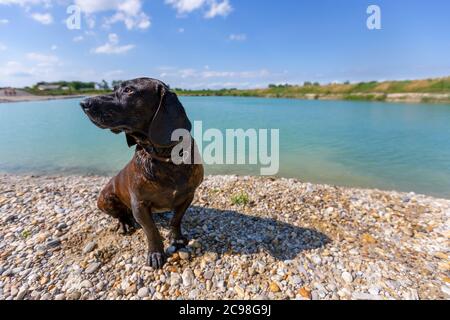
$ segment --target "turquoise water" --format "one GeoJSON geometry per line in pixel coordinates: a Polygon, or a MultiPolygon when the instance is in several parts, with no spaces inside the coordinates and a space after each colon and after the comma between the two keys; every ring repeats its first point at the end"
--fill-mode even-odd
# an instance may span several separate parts
{"type": "MultiPolygon", "coordinates": [[[[450,105],[373,103],[369,102],[323,101],[220,97],[181,97],[191,120],[202,120],[204,129],[212,128],[275,128],[280,129],[280,176],[297,178],[309,182],[416,192],[450,198],[450,105]]],[[[113,174],[126,164],[132,154],[132,150],[128,149],[123,135],[114,135],[108,131],[103,131],[94,126],[83,113],[78,105],[79,99],[68,100],[5,104],[0,104],[0,171],[14,173],[55,174],[113,174]]],[[[259,166],[206,166],[207,174],[259,174],[259,166]]]]}

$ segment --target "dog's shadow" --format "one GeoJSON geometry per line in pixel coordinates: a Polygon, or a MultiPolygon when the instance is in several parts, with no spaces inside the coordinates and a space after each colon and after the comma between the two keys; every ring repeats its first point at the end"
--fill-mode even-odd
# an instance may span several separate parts
{"type": "MultiPolygon", "coordinates": [[[[224,211],[211,208],[195,207],[189,209],[183,220],[183,230],[188,239],[197,239],[206,251],[221,254],[228,252],[233,254],[248,255],[264,251],[268,253],[277,260],[291,260],[303,251],[322,247],[331,241],[326,235],[313,229],[298,227],[272,218],[256,217],[233,211],[224,211]]],[[[156,221],[164,227],[168,227],[168,219],[172,213],[168,213],[156,221]]]]}

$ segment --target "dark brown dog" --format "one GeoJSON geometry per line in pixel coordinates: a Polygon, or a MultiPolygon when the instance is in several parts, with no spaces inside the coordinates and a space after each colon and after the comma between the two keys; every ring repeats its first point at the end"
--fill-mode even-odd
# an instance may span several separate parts
{"type": "Polygon", "coordinates": [[[167,85],[155,79],[142,78],[124,82],[112,94],[90,98],[80,103],[83,110],[94,124],[103,129],[109,129],[116,133],[125,132],[129,146],[137,145],[135,155],[129,164],[115,177],[108,183],[101,193],[98,202],[99,209],[111,216],[118,219],[124,232],[133,226],[135,220],[142,226],[148,241],[148,264],[155,268],[162,268],[165,261],[164,247],[161,236],[153,220],[152,214],[174,210],[174,215],[171,221],[171,240],[178,249],[188,243],[181,230],[181,220],[193,200],[196,189],[203,181],[204,170],[202,164],[187,164],[175,165],[170,158],[171,152],[178,141],[171,141],[172,132],[177,129],[191,130],[191,124],[175,93],[171,92],[167,85]]]}

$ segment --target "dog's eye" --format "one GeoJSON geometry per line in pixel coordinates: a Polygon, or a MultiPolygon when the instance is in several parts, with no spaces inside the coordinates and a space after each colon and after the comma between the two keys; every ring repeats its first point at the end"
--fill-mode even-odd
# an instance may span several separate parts
{"type": "Polygon", "coordinates": [[[131,88],[128,87],[123,90],[125,92],[123,93],[130,94],[134,93],[134,90],[131,88]]]}

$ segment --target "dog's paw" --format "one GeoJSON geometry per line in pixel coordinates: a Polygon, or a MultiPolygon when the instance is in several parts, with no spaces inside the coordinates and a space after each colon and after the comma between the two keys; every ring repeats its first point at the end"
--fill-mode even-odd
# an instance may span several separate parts
{"type": "Polygon", "coordinates": [[[119,219],[118,224],[116,228],[116,231],[121,235],[125,236],[134,234],[137,230],[141,228],[141,226],[133,219],[128,219],[130,220],[124,219],[119,219]]]}
{"type": "Polygon", "coordinates": [[[135,229],[131,227],[127,224],[122,222],[118,222],[117,226],[115,229],[119,234],[123,236],[130,235],[134,232],[135,229]]]}
{"type": "Polygon", "coordinates": [[[166,258],[164,253],[158,252],[149,252],[148,254],[147,261],[147,265],[155,269],[162,269],[163,265],[165,264],[166,258]]]}
{"type": "Polygon", "coordinates": [[[179,238],[172,239],[170,246],[174,247],[177,250],[184,248],[188,245],[189,242],[187,238],[183,236],[181,237],[177,237],[179,238]]]}
{"type": "Polygon", "coordinates": [[[127,227],[125,223],[118,221],[115,227],[115,228],[111,229],[113,230],[121,235],[125,235],[127,232],[127,227]]]}

